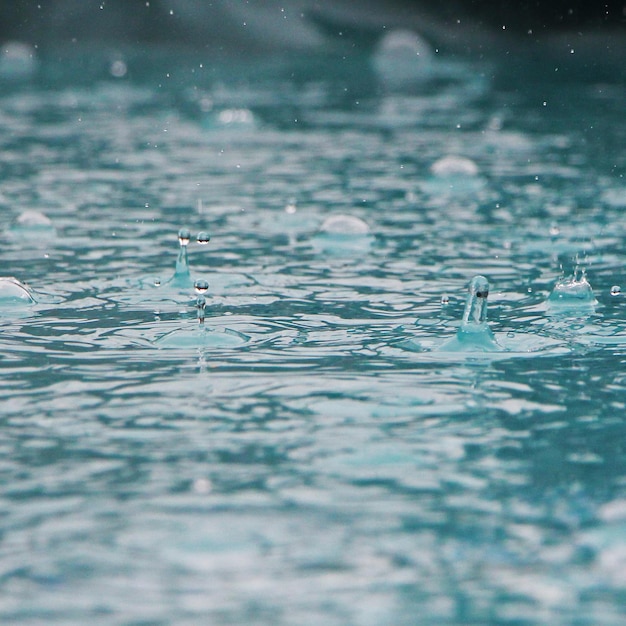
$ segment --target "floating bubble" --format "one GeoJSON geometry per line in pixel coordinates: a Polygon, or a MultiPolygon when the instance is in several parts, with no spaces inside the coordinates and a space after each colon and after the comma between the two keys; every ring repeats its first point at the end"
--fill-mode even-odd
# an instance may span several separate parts
{"type": "Polygon", "coordinates": [[[56,235],[56,230],[51,219],[41,212],[34,210],[25,210],[16,217],[10,225],[8,230],[11,235],[35,240],[43,238],[48,239],[56,235]]]}
{"type": "Polygon", "coordinates": [[[437,176],[445,177],[450,176],[474,176],[478,175],[479,171],[478,167],[475,162],[468,158],[454,155],[447,155],[434,162],[430,168],[431,173],[437,176]]]}
{"type": "Polygon", "coordinates": [[[36,300],[29,288],[20,281],[14,277],[0,277],[0,308],[9,307],[15,307],[28,306],[36,304],[36,300]]]}
{"type": "Polygon", "coordinates": [[[476,163],[468,158],[455,155],[446,155],[433,163],[430,168],[431,176],[418,183],[422,191],[434,196],[447,196],[468,193],[475,193],[482,190],[485,186],[485,181],[479,174],[479,169],[476,163]]]}
{"type": "Polygon", "coordinates": [[[203,231],[202,231],[198,233],[197,238],[197,243],[201,245],[205,245],[209,243],[210,241],[210,236],[207,232],[203,231]]]}
{"type": "Polygon", "coordinates": [[[368,234],[370,230],[368,224],[363,220],[355,216],[343,214],[338,214],[326,218],[320,227],[320,232],[339,235],[364,235],[368,234]]]}

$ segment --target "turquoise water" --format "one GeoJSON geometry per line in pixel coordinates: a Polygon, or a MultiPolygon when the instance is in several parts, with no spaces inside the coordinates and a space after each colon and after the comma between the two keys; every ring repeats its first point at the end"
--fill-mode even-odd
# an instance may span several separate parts
{"type": "Polygon", "coordinates": [[[15,277],[31,290],[35,304],[19,294],[0,300],[0,501],[0,622],[10,624],[489,624],[621,624],[626,597],[626,317],[623,296],[626,170],[623,84],[603,77],[542,77],[516,82],[518,67],[433,58],[426,71],[398,78],[382,59],[370,69],[366,58],[340,64],[324,58],[266,59],[219,68],[190,57],[145,59],[71,58],[4,75],[0,95],[0,275],[15,277]],[[460,328],[469,280],[479,273],[490,281],[487,323],[502,351],[438,350],[460,328]],[[188,282],[173,285],[181,227],[189,228],[188,282]],[[594,292],[588,299],[549,297],[556,285],[586,282],[594,292]],[[208,279],[204,330],[199,330],[193,280],[208,279]],[[195,241],[201,230],[210,233],[210,243],[195,241]]]}

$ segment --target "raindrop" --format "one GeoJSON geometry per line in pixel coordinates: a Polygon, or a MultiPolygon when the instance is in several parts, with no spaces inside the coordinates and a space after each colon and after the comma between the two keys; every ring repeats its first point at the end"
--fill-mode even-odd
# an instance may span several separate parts
{"type": "Polygon", "coordinates": [[[197,279],[194,284],[194,288],[197,294],[203,294],[207,292],[209,287],[209,282],[203,279],[197,279]]]}
{"type": "Polygon", "coordinates": [[[190,232],[189,230],[185,228],[181,228],[178,233],[178,239],[181,246],[186,246],[189,244],[190,238],[190,232]]]}
{"type": "Polygon", "coordinates": [[[198,233],[197,238],[197,243],[201,245],[205,245],[209,243],[210,241],[210,236],[207,232],[203,231],[202,231],[198,233]]]}

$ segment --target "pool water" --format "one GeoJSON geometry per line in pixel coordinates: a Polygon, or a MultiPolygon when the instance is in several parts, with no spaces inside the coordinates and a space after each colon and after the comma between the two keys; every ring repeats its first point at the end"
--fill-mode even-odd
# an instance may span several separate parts
{"type": "Polygon", "coordinates": [[[539,74],[507,64],[440,58],[434,53],[426,69],[398,77],[385,59],[267,58],[221,66],[174,52],[141,60],[141,55],[51,58],[21,72],[4,71],[0,93],[0,275],[14,277],[28,287],[37,302],[0,300],[0,590],[0,622],[10,624],[356,624],[619,624],[626,604],[626,317],[624,296],[626,166],[623,82],[603,77],[539,74]],[[469,280],[483,274],[490,284],[487,321],[503,351],[439,350],[460,328],[469,280]],[[585,280],[595,300],[550,307],[549,295],[559,282],[585,280]],[[189,228],[187,283],[171,282],[179,255],[178,229],[189,228]],[[195,279],[208,279],[204,329],[197,323],[195,279]]]}

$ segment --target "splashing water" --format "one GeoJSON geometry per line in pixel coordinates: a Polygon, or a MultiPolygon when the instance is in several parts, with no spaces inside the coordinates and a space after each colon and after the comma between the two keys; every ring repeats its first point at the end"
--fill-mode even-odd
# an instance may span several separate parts
{"type": "Polygon", "coordinates": [[[186,228],[181,228],[178,233],[179,251],[174,274],[168,282],[168,285],[179,289],[189,289],[193,287],[193,282],[191,278],[188,257],[188,245],[190,241],[190,231],[186,228]]]}
{"type": "Polygon", "coordinates": [[[487,300],[489,293],[489,284],[486,278],[480,275],[474,277],[470,282],[462,322],[455,337],[451,338],[438,348],[441,351],[463,351],[486,352],[496,352],[504,350],[496,340],[494,335],[487,323],[487,300]]]}
{"type": "Polygon", "coordinates": [[[586,277],[586,271],[577,267],[571,277],[561,279],[557,282],[547,301],[548,309],[557,312],[594,312],[597,302],[591,286],[586,277]]]}

